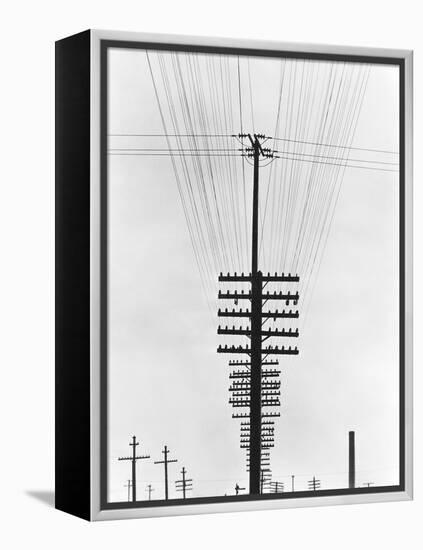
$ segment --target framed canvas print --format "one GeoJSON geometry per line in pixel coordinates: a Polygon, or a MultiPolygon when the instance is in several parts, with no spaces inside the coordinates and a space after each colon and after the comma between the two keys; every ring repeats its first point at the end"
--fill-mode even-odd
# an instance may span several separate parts
{"type": "Polygon", "coordinates": [[[412,52],[406,51],[140,34],[90,30],[56,42],[56,507],[89,520],[411,499],[412,495],[412,282],[411,278],[412,124],[412,52]]]}

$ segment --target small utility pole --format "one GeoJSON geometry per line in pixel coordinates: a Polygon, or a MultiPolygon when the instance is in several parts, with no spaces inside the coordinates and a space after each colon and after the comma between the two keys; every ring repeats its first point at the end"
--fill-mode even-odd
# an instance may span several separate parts
{"type": "Polygon", "coordinates": [[[315,491],[321,487],[321,482],[314,477],[316,476],[313,476],[313,479],[309,481],[308,482],[308,486],[309,490],[311,490],[315,491]]]}
{"type": "Polygon", "coordinates": [[[148,484],[146,490],[147,492],[148,490],[148,499],[150,502],[151,498],[152,491],[154,491],[154,489],[151,484],[148,484]]]}
{"type": "Polygon", "coordinates": [[[272,481],[271,483],[270,481],[270,492],[273,493],[280,493],[284,492],[284,483],[276,481],[272,481]]]}
{"type": "Polygon", "coordinates": [[[176,491],[182,491],[183,497],[184,500],[186,497],[186,491],[192,490],[192,479],[187,479],[186,476],[186,470],[184,466],[181,471],[182,477],[182,479],[180,480],[175,481],[176,487],[176,491]]]}
{"type": "Polygon", "coordinates": [[[293,493],[295,490],[294,479],[295,481],[295,475],[291,475],[291,488],[293,493]]]}
{"type": "Polygon", "coordinates": [[[355,488],[355,474],[356,476],[355,467],[355,432],[350,430],[349,435],[349,489],[355,488]]]}
{"type": "Polygon", "coordinates": [[[375,483],[371,482],[366,482],[362,484],[364,485],[362,486],[368,487],[366,488],[371,488],[369,487],[375,483]]]}
{"type": "Polygon", "coordinates": [[[271,477],[269,468],[265,468],[267,469],[261,469],[260,478],[260,494],[263,494],[264,492],[264,487],[266,483],[270,482],[271,477]]]}
{"type": "Polygon", "coordinates": [[[140,444],[136,440],[136,436],[132,436],[132,442],[128,444],[132,447],[132,456],[126,457],[119,457],[118,460],[121,461],[132,461],[132,501],[135,502],[136,500],[136,461],[139,460],[150,458],[150,455],[136,456],[136,447],[140,444]]]}
{"type": "Polygon", "coordinates": [[[239,486],[238,483],[236,483],[235,488],[235,494],[238,495],[240,491],[244,491],[246,489],[244,488],[239,486]]]}
{"type": "Polygon", "coordinates": [[[163,452],[164,456],[164,460],[160,461],[155,461],[154,464],[164,464],[165,482],[165,500],[168,500],[168,464],[170,463],[177,462],[177,459],[175,459],[169,460],[168,457],[169,451],[166,445],[165,444],[163,452]]]}
{"type": "Polygon", "coordinates": [[[128,491],[128,503],[130,500],[130,490],[132,485],[131,480],[128,480],[126,484],[125,483],[124,487],[127,487],[128,491]]]}

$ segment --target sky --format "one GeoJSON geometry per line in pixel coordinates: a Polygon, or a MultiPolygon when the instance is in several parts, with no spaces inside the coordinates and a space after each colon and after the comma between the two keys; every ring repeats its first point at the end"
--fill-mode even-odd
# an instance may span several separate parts
{"type": "MultiPolygon", "coordinates": [[[[356,431],[357,486],[370,482],[376,485],[397,485],[399,473],[398,224],[398,174],[394,169],[395,156],[361,149],[398,151],[398,69],[393,66],[359,65],[256,58],[219,57],[202,55],[194,68],[197,82],[204,82],[203,108],[216,132],[222,128],[213,118],[213,88],[207,85],[210,67],[233,76],[217,104],[226,109],[225,132],[249,131],[305,141],[322,141],[352,145],[349,164],[385,168],[391,171],[340,167],[279,159],[260,169],[262,246],[260,258],[262,270],[295,271],[300,275],[300,322],[289,326],[300,328],[299,357],[282,357],[281,417],[275,423],[275,447],[271,452],[272,478],[289,487],[294,474],[297,491],[307,489],[307,481],[316,475],[324,489],[347,487],[348,476],[348,430],[356,431]],[[339,110],[327,111],[340,131],[319,132],[319,122],[325,113],[325,90],[329,90],[327,100],[336,106],[336,93],[345,95],[339,110]],[[304,247],[297,246],[309,188],[320,190],[320,202],[314,202],[304,232],[304,247]],[[237,90],[244,110],[240,119],[228,108],[237,105],[237,90]],[[348,110],[355,92],[364,81],[355,110],[348,110]],[[346,131],[354,118],[354,130],[346,131]]],[[[152,457],[137,464],[137,499],[148,499],[147,484],[154,486],[153,498],[164,498],[163,465],[155,465],[165,444],[178,462],[170,465],[170,498],[176,498],[175,485],[183,465],[193,482],[192,497],[234,494],[235,483],[248,487],[244,450],[239,449],[239,421],[231,418],[227,356],[216,354],[217,345],[235,342],[217,335],[218,271],[249,271],[249,257],[252,167],[238,156],[225,172],[218,158],[212,160],[216,180],[222,173],[232,180],[217,181],[218,207],[211,214],[211,240],[193,242],[186,220],[186,187],[180,192],[171,157],[133,154],[137,148],[167,148],[165,138],[135,137],[121,134],[163,134],[163,116],[168,129],[172,127],[172,113],[167,104],[163,75],[171,80],[167,91],[175,98],[174,116],[183,119],[177,79],[188,87],[188,59],[178,54],[182,69],[174,73],[175,56],[140,50],[110,49],[109,54],[109,149],[108,168],[109,217],[108,424],[109,501],[127,501],[125,484],[130,477],[130,463],[116,460],[129,454],[132,434],[140,441],[139,452],[152,457]],[[207,249],[199,265],[196,254],[202,245],[207,249]],[[217,225],[218,209],[222,217],[220,234],[212,231],[217,225]]],[[[337,151],[270,140],[265,144],[296,158],[340,158],[337,151]]],[[[213,186],[206,158],[201,160],[201,170],[193,170],[194,202],[202,207],[213,186]],[[208,194],[201,196],[201,176],[208,194]]],[[[197,134],[201,132],[201,116],[192,120],[197,134]]],[[[177,157],[176,174],[183,175],[183,161],[177,157]]],[[[227,146],[227,142],[216,140],[213,147],[227,146]]]]}

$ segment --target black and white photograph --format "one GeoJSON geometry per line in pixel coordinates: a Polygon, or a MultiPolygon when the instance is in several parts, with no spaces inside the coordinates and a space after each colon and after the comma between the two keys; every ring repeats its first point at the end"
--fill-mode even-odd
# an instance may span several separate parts
{"type": "Polygon", "coordinates": [[[255,500],[400,491],[404,483],[403,413],[402,256],[403,252],[401,158],[401,65],[390,59],[331,56],[142,44],[109,43],[103,50],[102,73],[102,272],[104,320],[102,334],[102,503],[107,507],[140,507],[233,500],[255,500]]]}
{"type": "Polygon", "coordinates": [[[157,550],[380,550],[416,548],[421,537],[423,437],[421,404],[419,282],[423,277],[421,174],[423,72],[421,18],[416,2],[267,1],[237,0],[136,2],[24,0],[3,5],[1,114],[3,143],[1,220],[2,230],[1,310],[3,314],[1,355],[0,414],[2,421],[0,547],[9,550],[120,550],[127,547],[157,550]]]}

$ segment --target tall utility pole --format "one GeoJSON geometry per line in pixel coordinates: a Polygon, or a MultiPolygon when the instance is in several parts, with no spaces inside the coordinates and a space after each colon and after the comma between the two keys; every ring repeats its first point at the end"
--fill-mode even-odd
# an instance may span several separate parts
{"type": "Polygon", "coordinates": [[[129,503],[130,500],[130,490],[132,486],[131,480],[128,480],[126,484],[123,486],[126,487],[128,490],[128,495],[127,497],[129,503]]]}
{"type": "Polygon", "coordinates": [[[118,460],[121,461],[132,461],[132,478],[131,482],[132,484],[132,501],[135,502],[136,500],[136,461],[139,460],[150,458],[150,455],[136,456],[136,447],[140,444],[136,440],[136,436],[132,436],[132,440],[129,444],[132,448],[132,456],[126,457],[119,457],[118,460]]]}
{"type": "Polygon", "coordinates": [[[182,479],[180,480],[175,481],[176,489],[176,491],[182,491],[183,497],[184,500],[186,497],[186,491],[188,491],[192,490],[192,479],[187,479],[186,476],[186,470],[184,466],[181,471],[182,477],[182,479]]]}
{"type": "MultiPolygon", "coordinates": [[[[245,299],[251,301],[251,310],[219,310],[218,317],[250,318],[250,328],[218,327],[218,334],[247,336],[251,342],[251,347],[233,346],[218,346],[218,353],[246,354],[250,356],[248,386],[243,397],[235,406],[244,406],[249,408],[249,414],[237,415],[237,417],[249,418],[249,431],[248,442],[249,456],[249,493],[255,495],[260,494],[260,474],[262,467],[262,451],[263,445],[262,432],[263,406],[280,404],[271,394],[263,395],[262,381],[263,377],[262,362],[270,355],[298,355],[298,347],[272,346],[263,347],[264,341],[271,337],[298,337],[298,330],[264,330],[263,325],[268,319],[287,318],[298,318],[298,312],[273,311],[263,311],[263,305],[270,300],[282,300],[289,306],[292,302],[297,305],[299,297],[298,292],[263,292],[264,287],[270,282],[299,282],[299,276],[288,274],[263,275],[258,266],[258,245],[259,233],[258,229],[259,203],[259,164],[261,160],[273,158],[273,153],[270,149],[262,147],[262,143],[268,138],[261,134],[239,134],[240,139],[249,139],[252,146],[244,149],[245,156],[253,159],[254,168],[253,183],[252,236],[252,266],[250,274],[219,275],[219,282],[248,282],[251,286],[251,292],[219,292],[218,298],[237,301],[245,299]]],[[[266,413],[265,417],[279,415],[266,413]]]]}
{"type": "Polygon", "coordinates": [[[151,484],[148,484],[146,490],[147,492],[148,490],[148,499],[150,502],[151,498],[152,491],[154,491],[154,489],[151,484]]]}
{"type": "Polygon", "coordinates": [[[356,476],[355,467],[355,432],[350,430],[349,435],[349,489],[355,488],[355,474],[356,476]]]}
{"type": "Polygon", "coordinates": [[[169,451],[166,445],[165,444],[163,452],[164,456],[164,460],[160,461],[155,461],[154,464],[164,464],[165,482],[165,500],[168,500],[168,464],[171,463],[177,462],[177,459],[175,459],[169,460],[168,457],[169,451]]]}

